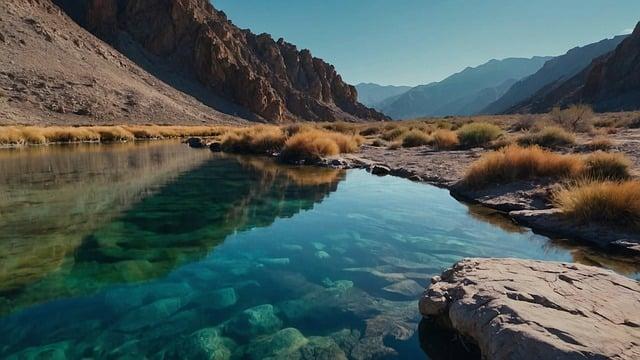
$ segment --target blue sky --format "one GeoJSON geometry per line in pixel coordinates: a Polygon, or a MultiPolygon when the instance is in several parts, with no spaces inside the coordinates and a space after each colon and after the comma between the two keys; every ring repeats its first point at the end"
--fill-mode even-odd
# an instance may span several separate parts
{"type": "Polygon", "coordinates": [[[417,85],[439,80],[468,66],[476,66],[493,58],[526,57],[537,55],[558,55],[575,46],[584,45],[631,30],[640,19],[640,0],[350,0],[213,0],[214,7],[226,12],[229,18],[239,27],[248,28],[257,33],[268,32],[276,39],[282,37],[302,48],[309,48],[314,55],[334,64],[348,83],[368,82],[398,85],[417,85]]]}

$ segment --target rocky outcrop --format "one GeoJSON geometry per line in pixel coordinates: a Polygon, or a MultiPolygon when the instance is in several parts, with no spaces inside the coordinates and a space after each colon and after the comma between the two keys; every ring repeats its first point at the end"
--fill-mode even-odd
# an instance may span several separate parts
{"type": "Polygon", "coordinates": [[[489,359],[589,359],[640,359],[640,283],[604,269],[574,264],[508,259],[466,259],[458,263],[438,277],[432,278],[432,284],[424,293],[419,305],[422,316],[443,320],[461,334],[474,340],[480,347],[483,357],[489,359]]]}
{"type": "Polygon", "coordinates": [[[633,33],[627,38],[613,51],[596,59],[585,69],[575,76],[565,81],[549,85],[538,92],[530,99],[512,108],[508,112],[545,112],[556,106],[562,107],[578,103],[590,104],[598,111],[626,111],[640,109],[640,22],[633,33]]]}
{"type": "MultiPolygon", "coordinates": [[[[308,50],[298,50],[295,46],[281,39],[274,41],[269,34],[256,35],[233,25],[223,12],[216,10],[207,0],[83,0],[53,0],[80,24],[134,60],[162,64],[162,69],[155,67],[157,75],[162,78],[180,74],[182,83],[195,79],[218,97],[231,101],[270,121],[283,121],[296,119],[315,120],[330,120],[385,119],[383,115],[358,103],[356,88],[345,83],[332,65],[312,56],[308,50]]],[[[187,93],[194,89],[184,86],[187,93]]]]}

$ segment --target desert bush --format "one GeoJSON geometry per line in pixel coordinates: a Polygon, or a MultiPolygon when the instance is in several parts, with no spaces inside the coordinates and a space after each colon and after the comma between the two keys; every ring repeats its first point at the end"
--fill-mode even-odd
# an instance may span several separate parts
{"type": "Polygon", "coordinates": [[[402,146],[406,148],[416,147],[431,144],[431,137],[427,134],[421,131],[417,130],[412,130],[404,135],[402,142],[402,146]]]}
{"type": "Polygon", "coordinates": [[[480,122],[464,124],[461,128],[456,131],[461,145],[466,148],[482,146],[497,138],[502,135],[502,129],[496,125],[480,122]]]}
{"type": "Polygon", "coordinates": [[[396,127],[389,130],[388,130],[381,135],[381,138],[386,141],[392,141],[397,140],[403,137],[408,131],[408,129],[403,127],[396,127]]]}
{"type": "Polygon", "coordinates": [[[460,144],[457,133],[453,131],[444,129],[440,129],[433,132],[432,137],[432,143],[435,148],[439,150],[447,150],[456,148],[460,144]]]}
{"type": "Polygon", "coordinates": [[[285,144],[280,155],[281,160],[287,162],[310,161],[317,161],[323,157],[337,155],[341,153],[350,153],[358,150],[363,141],[362,137],[318,130],[311,130],[299,133],[288,139],[285,144]]]}
{"type": "Polygon", "coordinates": [[[523,135],[517,140],[518,144],[525,146],[537,145],[550,148],[555,147],[566,146],[575,144],[575,136],[562,128],[555,126],[550,127],[546,127],[539,131],[523,135]]]}
{"type": "Polygon", "coordinates": [[[371,146],[378,147],[383,147],[387,145],[388,144],[384,141],[380,139],[375,139],[371,144],[371,146]]]}
{"type": "Polygon", "coordinates": [[[614,144],[611,140],[605,137],[597,137],[587,144],[587,148],[593,151],[599,151],[597,150],[603,151],[608,150],[612,148],[614,144]]]}
{"type": "Polygon", "coordinates": [[[389,144],[387,148],[389,150],[396,150],[401,148],[402,147],[402,143],[400,142],[394,142],[390,144],[389,144]]]}
{"type": "Polygon", "coordinates": [[[19,144],[23,141],[22,132],[18,128],[10,126],[4,126],[0,128],[0,144],[5,145],[19,144]]]}
{"type": "Polygon", "coordinates": [[[532,130],[538,124],[539,120],[536,116],[532,115],[523,115],[511,126],[512,130],[515,131],[532,130]]]}
{"type": "Polygon", "coordinates": [[[573,105],[566,109],[562,110],[559,108],[554,108],[550,114],[551,120],[560,126],[572,132],[585,132],[592,128],[595,117],[593,110],[590,106],[582,104],[573,105]]]}
{"type": "Polygon", "coordinates": [[[463,185],[474,188],[482,187],[494,183],[505,183],[537,177],[556,177],[575,176],[581,173],[583,166],[581,158],[575,155],[563,155],[544,150],[537,146],[528,147],[524,148],[516,145],[512,145],[500,150],[486,154],[471,165],[463,180],[463,185]]]}
{"type": "Polygon", "coordinates": [[[286,140],[286,135],[279,127],[273,126],[260,125],[249,128],[235,130],[226,134],[222,140],[222,150],[226,152],[253,154],[269,154],[280,151],[286,140]]]}
{"type": "Polygon", "coordinates": [[[624,180],[630,177],[629,169],[631,165],[630,160],[620,153],[607,153],[599,151],[598,152],[591,154],[584,159],[584,168],[582,174],[582,176],[589,179],[606,180],[624,180]]]}
{"type": "Polygon", "coordinates": [[[342,133],[344,134],[348,134],[352,135],[357,133],[357,129],[356,124],[344,122],[340,121],[340,122],[329,123],[322,126],[325,130],[342,133]]]}
{"type": "Polygon", "coordinates": [[[620,182],[579,182],[562,188],[554,194],[554,202],[567,216],[587,223],[596,222],[617,224],[626,228],[634,228],[640,230],[640,181],[634,180],[620,182]]]}
{"type": "Polygon", "coordinates": [[[97,133],[100,137],[100,141],[105,142],[110,142],[125,141],[134,140],[135,136],[130,132],[120,126],[98,126],[90,129],[97,133]]]}
{"type": "Polygon", "coordinates": [[[633,129],[635,129],[640,128],[640,116],[634,118],[627,123],[627,127],[633,129]]]}
{"type": "Polygon", "coordinates": [[[369,126],[359,131],[359,134],[363,136],[369,136],[378,134],[381,130],[381,127],[379,126],[369,126]]]}

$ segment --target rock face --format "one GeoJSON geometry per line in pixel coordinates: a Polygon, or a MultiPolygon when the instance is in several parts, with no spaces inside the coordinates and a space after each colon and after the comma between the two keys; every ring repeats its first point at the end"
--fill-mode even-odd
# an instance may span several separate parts
{"type": "Polygon", "coordinates": [[[594,60],[586,69],[567,81],[545,87],[528,100],[513,108],[508,112],[545,112],[556,106],[565,106],[577,103],[591,104],[596,111],[624,111],[640,109],[640,23],[632,34],[628,37],[613,51],[594,60]]]}
{"type": "MultiPolygon", "coordinates": [[[[269,34],[256,35],[247,30],[240,29],[231,23],[223,12],[217,10],[206,0],[53,0],[81,25],[135,61],[148,62],[147,66],[155,69],[154,74],[161,78],[173,77],[174,82],[183,84],[196,79],[198,83],[217,96],[241,106],[269,121],[282,121],[295,119],[316,120],[326,120],[385,119],[383,115],[358,103],[356,88],[345,83],[332,65],[312,56],[308,50],[298,50],[295,46],[281,39],[274,41],[269,34]],[[181,78],[176,82],[175,75],[181,78]]],[[[188,93],[197,92],[193,87],[183,85],[182,90],[188,93]]]]}
{"type": "Polygon", "coordinates": [[[420,311],[426,317],[444,317],[455,330],[475,340],[486,359],[582,359],[587,358],[640,359],[640,283],[609,271],[582,265],[510,259],[465,259],[432,280],[432,284],[425,292],[420,302],[420,311]]]}
{"type": "MultiPolygon", "coordinates": [[[[49,0],[2,0],[0,4],[0,78],[0,124],[68,125],[127,124],[235,124],[244,123],[242,119],[219,112],[162,81],[78,25],[49,0]]],[[[88,12],[92,19],[102,18],[113,12],[113,8],[95,8],[88,12]]]]}

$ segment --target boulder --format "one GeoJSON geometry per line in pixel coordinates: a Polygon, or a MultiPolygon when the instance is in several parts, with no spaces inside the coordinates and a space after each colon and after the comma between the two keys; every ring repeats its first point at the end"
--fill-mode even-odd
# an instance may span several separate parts
{"type": "Polygon", "coordinates": [[[221,152],[222,150],[222,143],[220,142],[212,142],[209,146],[210,151],[215,152],[221,152]]]}
{"type": "Polygon", "coordinates": [[[195,137],[187,139],[187,144],[192,148],[205,148],[206,146],[206,145],[201,138],[196,138],[195,137]]]}
{"type": "Polygon", "coordinates": [[[391,169],[389,167],[382,165],[373,165],[370,169],[371,173],[374,175],[383,176],[387,175],[391,173],[391,169]]]}
{"type": "Polygon", "coordinates": [[[264,304],[251,308],[247,309],[240,313],[227,324],[225,328],[227,332],[237,337],[252,337],[261,335],[274,333],[282,327],[282,322],[276,315],[273,305],[269,304],[264,304]]]}
{"type": "Polygon", "coordinates": [[[420,301],[419,308],[422,315],[443,324],[447,324],[461,334],[475,340],[485,359],[568,359],[599,358],[640,359],[640,284],[636,281],[603,269],[575,264],[509,259],[464,259],[432,281],[432,285],[425,291],[420,301]]]}

